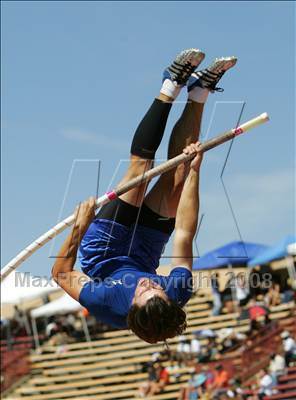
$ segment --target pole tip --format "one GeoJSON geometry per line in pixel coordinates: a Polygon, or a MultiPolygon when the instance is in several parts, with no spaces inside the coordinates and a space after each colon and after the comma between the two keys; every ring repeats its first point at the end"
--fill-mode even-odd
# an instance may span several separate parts
{"type": "Polygon", "coordinates": [[[265,112],[260,115],[260,116],[262,120],[267,122],[268,121],[270,120],[269,116],[267,112],[265,112]]]}

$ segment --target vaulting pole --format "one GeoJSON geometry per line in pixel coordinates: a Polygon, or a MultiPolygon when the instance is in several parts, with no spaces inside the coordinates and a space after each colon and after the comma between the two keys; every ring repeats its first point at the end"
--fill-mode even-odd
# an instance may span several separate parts
{"type": "MultiPolygon", "coordinates": [[[[152,169],[122,185],[98,198],[96,202],[97,207],[100,207],[115,199],[122,194],[143,183],[174,168],[183,163],[192,159],[197,153],[188,155],[183,153],[175,157],[152,169]]],[[[74,223],[74,214],[73,214],[62,221],[34,241],[9,262],[1,271],[1,281],[13,271],[36,251],[45,244],[74,223]]],[[[220,135],[205,142],[199,147],[199,152],[205,152],[240,135],[253,128],[268,121],[269,118],[267,113],[264,113],[248,121],[238,127],[225,132],[220,135]]]]}

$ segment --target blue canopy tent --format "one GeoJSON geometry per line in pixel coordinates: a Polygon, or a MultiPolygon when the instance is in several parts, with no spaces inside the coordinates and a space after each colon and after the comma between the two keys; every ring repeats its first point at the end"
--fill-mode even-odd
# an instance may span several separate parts
{"type": "Polygon", "coordinates": [[[274,260],[283,258],[287,256],[288,256],[288,252],[287,247],[288,245],[296,242],[296,235],[288,235],[279,242],[279,243],[272,247],[268,248],[264,251],[263,251],[256,256],[256,254],[250,261],[249,259],[248,265],[251,266],[266,264],[274,260]]]}
{"type": "Polygon", "coordinates": [[[193,270],[198,270],[213,269],[225,266],[234,265],[243,265],[248,264],[249,261],[264,251],[268,250],[268,246],[260,244],[240,241],[234,241],[216,249],[212,250],[196,260],[193,265],[193,270]]]}

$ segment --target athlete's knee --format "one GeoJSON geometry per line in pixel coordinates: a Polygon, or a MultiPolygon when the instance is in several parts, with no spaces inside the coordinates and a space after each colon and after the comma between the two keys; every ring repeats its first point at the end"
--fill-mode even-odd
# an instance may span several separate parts
{"type": "Polygon", "coordinates": [[[145,159],[138,156],[132,154],[130,160],[130,161],[127,172],[129,179],[131,179],[144,173],[153,167],[153,161],[151,160],[145,159]]]}

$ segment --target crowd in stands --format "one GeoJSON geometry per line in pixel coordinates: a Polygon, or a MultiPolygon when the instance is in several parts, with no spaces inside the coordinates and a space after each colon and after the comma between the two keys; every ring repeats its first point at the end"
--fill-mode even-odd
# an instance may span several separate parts
{"type": "Polygon", "coordinates": [[[69,314],[66,318],[57,318],[51,317],[45,329],[45,333],[48,340],[47,344],[50,346],[58,346],[59,352],[66,350],[66,345],[82,339],[81,336],[81,327],[79,323],[79,320],[74,317],[73,314],[69,314]]]}
{"type": "Polygon", "coordinates": [[[160,361],[148,363],[145,367],[144,365],[143,371],[147,371],[148,375],[148,380],[141,385],[139,389],[139,396],[143,398],[152,396],[162,392],[170,381],[170,377],[168,368],[165,368],[160,361]]]}
{"type": "Polygon", "coordinates": [[[223,354],[239,345],[242,341],[246,339],[246,335],[241,333],[236,332],[233,328],[225,328],[215,332],[208,329],[194,332],[194,338],[191,340],[186,340],[186,336],[180,336],[176,354],[175,355],[176,361],[181,365],[185,364],[189,366],[191,361],[203,363],[219,359],[223,354]],[[201,343],[202,339],[206,340],[203,346],[201,343]]]}
{"type": "Polygon", "coordinates": [[[270,279],[265,282],[263,278],[260,282],[260,277],[255,279],[259,280],[255,286],[250,285],[250,280],[247,279],[245,273],[231,276],[226,283],[223,291],[219,282],[219,273],[217,272],[211,274],[211,288],[213,300],[212,315],[215,316],[221,314],[223,307],[227,309],[228,312],[239,312],[246,318],[254,319],[253,315],[256,313],[256,309],[263,315],[268,317],[269,308],[295,300],[295,290],[288,279],[282,286],[277,280],[273,280],[271,275],[269,275],[270,279]],[[246,314],[248,310],[249,315],[246,314]]]}
{"type": "Polygon", "coordinates": [[[140,386],[139,395],[144,398],[163,392],[170,381],[176,382],[180,381],[182,367],[190,370],[190,377],[186,385],[182,384],[178,400],[219,400],[227,399],[260,400],[266,396],[277,392],[274,387],[278,384],[278,379],[289,365],[296,364],[296,342],[287,330],[281,333],[282,344],[281,351],[271,354],[269,365],[264,369],[260,370],[250,388],[243,389],[243,383],[226,369],[222,362],[224,356],[240,348],[244,349],[253,339],[259,336],[262,330],[272,324],[269,317],[270,308],[290,301],[295,300],[295,291],[287,287],[283,291],[277,282],[272,282],[269,287],[253,292],[246,288],[238,279],[235,283],[235,296],[232,290],[227,292],[227,284],[223,294],[220,288],[219,281],[219,273],[214,273],[211,277],[213,303],[212,308],[212,315],[217,316],[223,312],[238,312],[240,319],[249,319],[249,331],[244,334],[237,332],[231,328],[224,328],[216,331],[206,330],[193,332],[193,337],[190,341],[184,336],[179,337],[176,351],[168,350],[153,354],[151,362],[142,366],[142,371],[148,371],[148,379],[140,386]],[[163,367],[163,363],[169,360],[169,366],[163,367]],[[216,362],[214,368],[212,362],[216,362]]]}
{"type": "MultiPolygon", "coordinates": [[[[142,372],[147,372],[147,380],[139,387],[139,396],[145,398],[163,392],[165,388],[171,381],[176,382],[180,382],[182,368],[187,367],[190,377],[186,385],[183,384],[179,394],[179,400],[213,400],[234,399],[261,400],[266,396],[276,393],[275,387],[278,383],[278,378],[285,373],[286,368],[296,363],[296,342],[287,330],[281,333],[282,345],[281,351],[271,354],[269,365],[264,369],[260,370],[249,387],[243,389],[243,383],[237,378],[226,368],[218,362],[214,367],[207,363],[212,358],[203,359],[199,356],[203,353],[202,348],[208,348],[208,345],[203,346],[195,343],[198,339],[195,338],[190,341],[186,341],[184,337],[181,337],[176,351],[168,350],[153,354],[150,362],[142,365],[142,372]],[[169,366],[166,367],[162,364],[169,361],[169,366]]],[[[218,349],[217,343],[212,338],[209,343],[216,343],[216,349],[214,359],[219,360],[220,351],[218,349]]],[[[241,335],[238,340],[242,342],[245,341],[241,335]]],[[[218,339],[219,344],[223,343],[218,339]]],[[[218,334],[215,339],[219,338],[218,334]]]]}
{"type": "MultiPolygon", "coordinates": [[[[295,339],[286,331],[281,333],[282,350],[270,355],[270,364],[264,369],[260,370],[251,386],[251,393],[242,389],[243,385],[225,366],[222,361],[225,356],[245,346],[265,327],[270,323],[269,313],[271,308],[295,299],[295,291],[288,285],[282,287],[277,281],[273,281],[268,287],[262,287],[253,291],[245,285],[243,280],[236,277],[226,284],[225,289],[221,289],[219,273],[213,273],[211,277],[212,299],[212,306],[211,315],[217,316],[223,313],[237,312],[240,320],[249,320],[249,331],[243,334],[236,331],[232,328],[225,328],[215,331],[210,329],[195,331],[190,340],[185,336],[179,336],[176,350],[169,349],[153,354],[150,362],[141,365],[141,371],[147,373],[147,380],[139,386],[139,397],[146,398],[161,393],[172,382],[179,382],[183,385],[179,395],[179,400],[237,399],[260,400],[267,395],[275,393],[274,387],[278,384],[278,379],[289,365],[296,364],[296,346],[295,339]],[[191,375],[187,383],[182,380],[182,369],[191,375]]],[[[67,352],[67,344],[85,340],[85,334],[82,324],[82,320],[79,313],[55,316],[38,320],[38,331],[43,341],[48,345],[57,347],[58,352],[67,352]]],[[[29,317],[27,313],[15,307],[15,313],[9,324],[9,336],[7,324],[1,323],[1,336],[15,338],[21,335],[31,335],[32,331],[29,317]]],[[[85,314],[89,332],[92,336],[111,328],[98,322],[91,316],[85,314]]]]}
{"type": "MultiPolygon", "coordinates": [[[[86,309],[78,312],[41,318],[37,320],[37,328],[39,341],[41,344],[47,342],[47,345],[52,346],[57,346],[57,351],[66,351],[66,345],[74,342],[86,340],[85,333],[82,325],[81,312],[83,312],[86,318],[88,330],[91,335],[97,335],[106,330],[111,330],[108,326],[98,322],[95,318],[88,314],[86,309]]],[[[14,306],[14,316],[9,320],[1,320],[1,337],[7,344],[8,348],[12,349],[21,338],[27,337],[31,342],[33,347],[35,346],[32,326],[30,317],[28,311],[21,310],[18,306],[14,306]]]]}
{"type": "MultiPolygon", "coordinates": [[[[256,284],[255,288],[247,282],[245,273],[236,275],[231,274],[229,279],[222,291],[220,282],[221,277],[219,272],[213,272],[210,277],[210,281],[213,301],[212,302],[212,315],[217,316],[223,312],[238,312],[240,315],[239,319],[250,319],[253,331],[256,331],[258,319],[264,318],[267,323],[269,320],[269,308],[295,299],[295,291],[285,279],[284,284],[275,279],[267,285],[263,280],[256,284]]],[[[65,315],[46,318],[46,317],[37,320],[38,333],[46,339],[50,339],[51,345],[61,345],[84,339],[84,334],[78,313],[65,315]]],[[[32,327],[29,313],[14,305],[14,316],[9,320],[1,320],[1,338],[15,337],[27,335],[32,335],[32,327]]],[[[88,328],[91,334],[95,334],[107,330],[111,330],[108,326],[98,323],[90,314],[86,315],[88,328]]],[[[200,346],[197,341],[190,346],[200,346]]],[[[237,339],[233,337],[226,344],[237,339]]],[[[199,353],[198,347],[193,352],[199,353]]]]}
{"type": "Polygon", "coordinates": [[[253,387],[253,394],[247,397],[248,400],[262,400],[265,396],[269,396],[277,393],[276,387],[279,383],[279,377],[285,373],[286,368],[295,364],[296,366],[296,340],[292,337],[288,331],[284,331],[281,335],[282,341],[282,352],[275,353],[271,354],[270,359],[269,365],[265,368],[259,371],[256,377],[256,381],[253,387]]]}
{"type": "MultiPolygon", "coordinates": [[[[204,363],[202,371],[197,373],[193,363],[189,364],[189,365],[193,365],[189,368],[190,376],[188,383],[180,389],[179,400],[212,399],[211,395],[216,394],[223,394],[226,388],[229,388],[229,385],[231,377],[228,371],[219,364],[214,368],[212,369],[204,363]]],[[[148,375],[147,381],[142,384],[139,389],[139,396],[145,398],[162,392],[171,379],[175,382],[179,382],[181,377],[180,370],[184,364],[180,364],[180,360],[178,352],[164,351],[164,352],[153,355],[152,359],[155,360],[143,366],[142,371],[147,371],[148,375]],[[170,364],[168,367],[164,367],[161,363],[170,360],[170,364]]],[[[188,360],[182,360],[188,365],[188,360]]]]}
{"type": "Polygon", "coordinates": [[[227,370],[221,365],[217,365],[214,369],[210,369],[208,366],[204,366],[201,372],[197,373],[194,369],[191,372],[191,376],[186,386],[186,387],[181,388],[179,398],[179,400],[195,400],[199,399],[210,400],[214,394],[216,396],[224,393],[227,387],[229,387],[230,376],[227,370]]]}
{"type": "Polygon", "coordinates": [[[83,313],[86,318],[87,323],[87,327],[89,334],[93,337],[101,332],[111,329],[108,326],[96,321],[94,317],[88,314],[87,310],[83,310],[78,313],[73,313],[66,315],[60,315],[48,318],[45,328],[45,340],[48,346],[57,346],[57,351],[58,353],[67,351],[67,345],[75,342],[79,342],[87,340],[85,336],[85,332],[83,328],[81,316],[81,312],[83,313]]]}
{"type": "Polygon", "coordinates": [[[14,305],[13,314],[12,318],[8,319],[1,319],[1,340],[7,339],[10,337],[14,338],[19,337],[29,336],[31,334],[31,330],[28,313],[22,310],[18,306],[14,305]]]}

